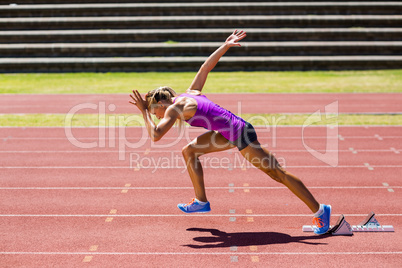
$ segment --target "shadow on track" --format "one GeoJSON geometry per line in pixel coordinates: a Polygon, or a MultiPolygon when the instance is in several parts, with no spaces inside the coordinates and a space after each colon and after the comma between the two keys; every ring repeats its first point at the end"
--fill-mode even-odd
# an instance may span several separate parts
{"type": "Polygon", "coordinates": [[[324,235],[318,236],[314,235],[308,236],[297,236],[293,237],[287,234],[274,232],[250,232],[228,233],[215,229],[194,228],[190,228],[186,230],[189,231],[206,233],[210,233],[212,236],[205,236],[197,237],[193,238],[194,241],[199,242],[205,244],[192,245],[194,244],[182,245],[191,248],[221,248],[234,246],[241,247],[248,246],[267,245],[276,244],[299,243],[307,244],[312,245],[327,245],[327,243],[311,242],[306,240],[321,240],[330,236],[331,235],[324,235]]]}

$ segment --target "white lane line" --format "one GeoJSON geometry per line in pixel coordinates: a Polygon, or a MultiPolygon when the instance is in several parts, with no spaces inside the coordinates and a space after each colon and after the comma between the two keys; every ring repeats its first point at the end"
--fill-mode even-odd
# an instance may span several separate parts
{"type": "Polygon", "coordinates": [[[374,136],[377,140],[382,141],[383,139],[383,137],[379,136],[381,135],[375,134],[374,136]]]}
{"type": "MultiPolygon", "coordinates": [[[[401,125],[342,125],[338,128],[350,128],[354,129],[365,128],[401,128],[401,125]]],[[[57,130],[64,129],[64,126],[44,126],[32,127],[10,126],[0,126],[0,129],[9,129],[13,130],[26,129],[53,129],[57,130]]],[[[74,126],[73,129],[89,129],[108,128],[103,126],[74,126]]],[[[279,125],[275,127],[282,128],[300,128],[304,125],[279,125]]],[[[144,127],[139,126],[119,127],[116,126],[116,128],[120,128],[135,129],[140,130],[144,127]]],[[[326,125],[312,125],[308,127],[317,128],[326,128],[326,125]]],[[[15,94],[11,93],[5,93],[1,95],[9,95],[20,96],[20,94],[16,93],[15,94]]],[[[293,93],[303,95],[307,94],[322,94],[320,93],[293,93]]],[[[50,94],[34,94],[37,95],[43,95],[45,96],[50,94]]],[[[81,94],[77,93],[76,95],[89,95],[87,94],[81,94]]],[[[239,94],[249,94],[247,93],[236,93],[239,94]]],[[[369,94],[378,94],[376,93],[367,93],[369,94]]],[[[399,95],[401,93],[396,93],[394,94],[399,95]]],[[[121,95],[123,96],[126,94],[122,93],[121,95]]],[[[392,94],[394,93],[386,93],[388,94],[392,94]]],[[[355,94],[360,94],[358,93],[352,93],[355,94]]],[[[282,93],[277,93],[280,94],[282,93]]],[[[30,94],[25,94],[28,95],[30,94]]]]}
{"type": "MultiPolygon", "coordinates": [[[[127,218],[144,217],[232,217],[233,214],[188,214],[181,213],[183,214],[127,214],[113,215],[113,217],[127,218]]],[[[56,217],[54,218],[73,217],[79,218],[86,217],[109,217],[111,214],[0,214],[0,217],[56,217]]],[[[241,217],[312,217],[312,214],[236,214],[236,216],[241,217]]],[[[343,214],[344,216],[355,217],[367,217],[367,214],[343,214]]],[[[376,216],[401,217],[402,214],[376,214],[376,216]]],[[[333,214],[334,217],[338,217],[342,214],[333,214]]]]}
{"type": "Polygon", "coordinates": [[[393,188],[401,188],[398,186],[394,186],[391,188],[388,183],[384,182],[383,185],[385,188],[388,188],[387,190],[389,191],[387,192],[394,192],[393,188]]]}
{"type": "MultiPolygon", "coordinates": [[[[0,169],[130,169],[134,170],[134,167],[124,166],[0,166],[0,169]]],[[[344,166],[340,165],[335,167],[322,165],[323,166],[309,166],[285,166],[285,168],[304,168],[302,169],[309,168],[369,168],[365,165],[354,165],[344,166]]],[[[175,167],[153,166],[149,166],[145,167],[141,167],[141,169],[183,169],[187,167],[183,166],[175,167]]],[[[370,165],[371,168],[402,168],[402,165],[370,165]]],[[[211,167],[205,166],[204,169],[220,169],[223,167],[211,167]]],[[[234,166],[233,169],[241,169],[242,167],[238,167],[234,166]]]]}
{"type": "MultiPolygon", "coordinates": [[[[31,154],[29,153],[36,154],[42,154],[47,153],[49,154],[54,153],[61,154],[66,153],[64,154],[75,153],[118,153],[120,150],[49,150],[45,151],[43,150],[39,151],[37,150],[33,151],[29,151],[25,150],[23,151],[11,150],[9,151],[0,151],[0,154],[31,154]]],[[[182,150],[156,150],[146,149],[148,150],[135,151],[135,153],[144,154],[146,155],[154,153],[182,153],[182,150]]],[[[394,152],[395,154],[399,154],[401,149],[398,150],[394,148],[388,149],[359,149],[359,152],[377,153],[378,152],[394,152]]],[[[294,150],[290,149],[281,149],[271,148],[275,153],[280,152],[308,152],[307,150],[295,149],[294,150]]],[[[326,150],[326,152],[350,152],[357,153],[357,150],[353,148],[349,148],[349,150],[326,150]]],[[[229,150],[225,153],[237,153],[237,150],[229,150]]],[[[224,152],[219,152],[222,153],[224,152]]]]}
{"type": "MultiPolygon", "coordinates": [[[[387,139],[402,139],[402,136],[361,136],[344,136],[340,135],[337,137],[317,136],[305,137],[303,138],[307,140],[312,139],[341,139],[339,140],[352,139],[376,139],[380,138],[382,139],[386,138],[387,139]]],[[[63,140],[68,141],[68,137],[7,137],[3,136],[5,137],[0,137],[0,139],[17,140],[63,140]]],[[[269,137],[264,136],[259,137],[259,140],[273,139],[298,139],[302,140],[302,136],[291,136],[269,137]]],[[[69,137],[78,140],[91,140],[96,141],[104,139],[110,139],[107,137],[69,137]]],[[[164,141],[165,140],[192,141],[195,137],[182,138],[174,137],[164,137],[164,141]]],[[[138,136],[134,137],[115,137],[114,140],[124,140],[131,139],[133,140],[138,139],[138,136]]],[[[202,133],[196,134],[198,135],[203,134],[202,133]]],[[[258,133],[258,128],[257,131],[258,133]]],[[[259,131],[262,132],[264,131],[259,131]]]]}
{"type": "MultiPolygon", "coordinates": [[[[66,151],[62,150],[58,151],[52,150],[54,151],[51,150],[47,151],[0,151],[1,154],[5,154],[9,153],[16,154],[16,153],[23,154],[36,153],[40,154],[47,153],[56,153],[58,154],[63,153],[116,153],[120,151],[118,150],[72,150],[68,150],[66,151]]],[[[162,151],[158,151],[158,153],[167,152],[165,153],[172,152],[172,151],[162,151]]],[[[136,151],[136,153],[146,153],[146,151],[136,151]]],[[[178,149],[177,151],[173,151],[174,152],[179,152],[178,149]]],[[[157,152],[155,151],[149,151],[152,152],[157,152]]]]}
{"type": "MultiPolygon", "coordinates": [[[[0,252],[0,255],[233,255],[233,252],[0,252]]],[[[361,251],[359,252],[237,252],[234,254],[243,255],[398,255],[402,254],[402,251],[378,252],[380,251],[366,252],[361,251]]]]}
{"type": "Polygon", "coordinates": [[[353,149],[355,148],[350,147],[349,150],[350,151],[354,154],[357,154],[357,150],[353,149]]]}
{"type": "Polygon", "coordinates": [[[369,168],[367,169],[370,170],[374,170],[374,167],[372,166],[368,163],[364,163],[365,167],[369,168]]]}
{"type": "MultiPolygon", "coordinates": [[[[125,189],[130,190],[192,190],[194,187],[0,187],[0,190],[121,190],[125,189]]],[[[310,186],[309,189],[385,189],[389,186],[310,186]]],[[[231,186],[227,187],[204,187],[207,189],[221,189],[225,190],[229,189],[243,189],[266,190],[278,190],[289,189],[286,187],[236,187],[231,186]]],[[[402,186],[393,186],[393,188],[402,188],[402,186]]]]}

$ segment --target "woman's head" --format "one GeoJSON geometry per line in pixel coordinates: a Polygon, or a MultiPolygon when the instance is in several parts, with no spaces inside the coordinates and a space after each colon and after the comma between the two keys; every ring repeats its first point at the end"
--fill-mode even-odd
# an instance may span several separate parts
{"type": "Polygon", "coordinates": [[[176,92],[171,88],[166,86],[164,87],[160,87],[156,89],[149,91],[146,96],[146,100],[148,104],[148,109],[151,113],[156,115],[159,118],[163,117],[164,111],[166,110],[166,106],[165,105],[170,103],[172,102],[172,98],[177,96],[176,92]]]}

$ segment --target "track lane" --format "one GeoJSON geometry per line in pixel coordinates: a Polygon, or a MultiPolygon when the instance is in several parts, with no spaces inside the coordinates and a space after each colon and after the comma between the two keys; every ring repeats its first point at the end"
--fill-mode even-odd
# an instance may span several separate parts
{"type": "MultiPolygon", "coordinates": [[[[166,152],[160,153],[143,154],[133,153],[123,161],[118,159],[117,153],[66,153],[62,154],[58,153],[26,153],[22,154],[14,153],[3,153],[1,154],[4,159],[0,161],[0,168],[28,168],[32,167],[53,168],[69,168],[69,169],[86,167],[89,168],[102,168],[109,167],[130,169],[134,170],[135,168],[156,170],[170,168],[185,169],[185,162],[181,153],[166,152]]],[[[357,154],[349,152],[334,152],[330,154],[326,151],[327,157],[320,152],[318,156],[306,151],[293,151],[295,152],[277,153],[274,154],[276,158],[283,167],[295,167],[299,166],[308,167],[328,167],[333,163],[340,168],[365,166],[374,168],[384,166],[398,166],[402,167],[402,154],[396,154],[391,151],[387,152],[377,152],[373,154],[361,152],[357,154]],[[331,162],[334,157],[336,162],[331,162]]],[[[209,154],[199,157],[204,169],[212,168],[216,169],[220,168],[227,169],[236,168],[234,169],[250,168],[254,166],[239,153],[218,152],[220,153],[209,154]]],[[[269,167],[270,163],[267,159],[263,164],[269,167]]]]}
{"type": "MultiPolygon", "coordinates": [[[[210,94],[206,93],[207,97],[231,111],[237,113],[313,113],[320,109],[324,112],[325,106],[337,101],[339,105],[339,113],[402,113],[402,109],[400,105],[402,98],[402,94],[398,93],[323,93],[280,94],[273,93],[265,94],[260,94],[256,93],[248,94],[210,94]],[[304,102],[299,102],[302,97],[304,102]]],[[[117,113],[126,114],[139,113],[128,103],[129,99],[129,92],[126,94],[14,94],[4,94],[0,96],[0,113],[68,113],[72,108],[77,107],[81,109],[76,112],[81,113],[97,113],[102,109],[107,113],[117,113]],[[95,105],[94,107],[89,106],[88,104],[95,105]],[[63,102],[59,101],[63,98],[63,102]]]]}
{"type": "MultiPolygon", "coordinates": [[[[54,138],[66,137],[66,131],[64,127],[0,127],[0,138],[5,138],[9,137],[16,138],[49,138],[56,137],[54,138]]],[[[339,126],[339,134],[346,136],[374,136],[377,134],[387,136],[401,136],[402,126],[339,126]]],[[[300,137],[303,130],[303,126],[292,126],[268,125],[262,127],[256,126],[257,131],[265,131],[268,137],[276,134],[277,137],[300,137]]],[[[87,127],[76,127],[71,129],[73,135],[84,138],[95,138],[99,137],[100,133],[109,133],[109,128],[87,127]]],[[[119,128],[115,127],[114,131],[116,137],[119,132],[124,130],[128,137],[133,137],[144,134],[147,134],[146,130],[140,127],[131,127],[119,128]]],[[[317,136],[326,136],[327,126],[306,126],[304,129],[306,135],[317,136]]],[[[191,135],[197,136],[205,132],[205,129],[193,127],[186,127],[186,131],[191,135]]],[[[177,137],[178,133],[176,129],[172,129],[164,137],[177,137]]]]}
{"type": "MultiPolygon", "coordinates": [[[[228,266],[237,255],[237,263],[249,266],[253,264],[251,257],[257,255],[261,264],[271,261],[287,265],[306,256],[318,257],[329,265],[339,264],[339,258],[345,258],[362,263],[369,261],[374,264],[386,258],[386,263],[391,265],[399,259],[401,253],[398,244],[378,242],[388,240],[391,234],[379,233],[369,235],[360,233],[352,237],[327,237],[301,233],[299,229],[292,227],[300,224],[300,218],[288,218],[278,227],[278,219],[273,217],[265,218],[259,224],[242,221],[228,223],[224,218],[203,218],[185,217],[178,221],[171,221],[150,219],[116,219],[106,224],[103,219],[90,219],[85,224],[79,219],[48,219],[44,221],[38,218],[24,219],[24,226],[13,219],[6,219],[8,233],[14,233],[14,236],[7,235],[3,241],[11,245],[6,252],[15,252],[15,254],[1,254],[14,263],[30,265],[44,261],[48,263],[82,263],[85,256],[92,256],[91,265],[102,267],[110,262],[121,263],[121,267],[132,267],[133,263],[157,266],[164,266],[170,263],[188,265],[197,261],[197,265],[205,267],[213,265],[228,266]],[[88,250],[93,245],[100,245],[94,253],[88,250]],[[212,235],[213,230],[219,231],[222,235],[212,235]],[[43,234],[48,232],[49,236],[43,238],[43,234]],[[32,234],[23,240],[26,233],[32,234]],[[39,239],[44,243],[36,243],[39,239]],[[81,232],[81,236],[74,235],[81,232]],[[12,228],[16,225],[20,228],[12,228]]],[[[356,222],[356,217],[350,219],[356,222]]],[[[383,221],[391,218],[382,218],[383,221]]]]}
{"type": "MultiPolygon", "coordinates": [[[[296,262],[305,261],[305,256],[313,256],[328,264],[339,265],[339,258],[346,264],[351,260],[360,265],[366,263],[392,266],[401,260],[399,233],[356,234],[352,237],[337,237],[317,238],[301,231],[302,224],[310,224],[311,215],[307,208],[286,189],[269,179],[265,179],[261,172],[253,168],[247,169],[247,173],[241,169],[205,169],[207,187],[227,187],[217,189],[209,188],[207,193],[212,202],[214,216],[194,216],[182,214],[176,207],[176,203],[189,201],[193,194],[188,174],[178,169],[162,169],[154,173],[148,169],[130,171],[113,168],[98,170],[92,168],[82,169],[25,169],[0,169],[1,208],[2,236],[6,238],[0,249],[0,259],[21,266],[43,263],[66,265],[73,263],[81,264],[86,256],[92,256],[90,265],[99,266],[111,262],[118,262],[123,266],[131,267],[133,260],[140,264],[160,266],[171,263],[187,265],[195,261],[202,266],[220,265],[227,266],[235,259],[237,264],[246,266],[255,265],[256,255],[260,264],[273,263],[292,265],[296,262]],[[30,186],[116,186],[120,189],[1,189],[1,187],[30,186]],[[102,212],[99,217],[27,217],[17,216],[17,212],[29,214],[35,212],[41,214],[70,212],[82,216],[85,211],[95,213],[102,212]],[[233,235],[236,239],[223,239],[224,244],[219,246],[221,239],[211,234],[208,229],[216,229],[233,235]],[[152,189],[160,185],[186,187],[186,189],[152,189]],[[145,211],[154,211],[176,216],[162,218],[145,211]],[[96,252],[89,252],[91,245],[100,245],[96,252]],[[201,231],[187,231],[188,228],[205,228],[201,231]],[[274,188],[262,189],[252,188],[266,185],[274,188]],[[113,222],[104,222],[109,215],[113,216],[113,222]],[[110,209],[117,209],[116,217],[110,214],[110,209]],[[151,189],[134,189],[141,186],[151,186],[151,189]],[[121,193],[122,188],[128,188],[128,193],[121,193]],[[230,222],[229,217],[236,217],[236,221],[230,222]],[[237,243],[237,251],[230,250],[237,243]],[[145,215],[137,217],[123,215],[145,215]],[[191,244],[196,247],[184,247],[191,244]],[[253,222],[247,221],[252,216],[253,222]]],[[[333,214],[347,213],[347,221],[357,225],[372,209],[381,224],[393,224],[396,230],[402,228],[402,217],[398,205],[402,202],[399,187],[389,193],[388,188],[400,185],[399,167],[376,167],[373,171],[363,167],[320,168],[288,167],[290,171],[301,177],[318,199],[333,204],[333,214]],[[331,188],[331,186],[373,186],[377,188],[331,188]],[[388,182],[389,187],[382,184],[388,182]]],[[[389,144],[386,137],[380,140],[375,135],[400,136],[394,128],[356,128],[354,133],[350,128],[340,128],[345,139],[339,143],[344,151],[341,155],[342,161],[357,161],[359,157],[368,158],[380,153],[376,161],[382,164],[398,160],[399,156],[386,148],[389,144]],[[353,154],[348,147],[362,135],[369,137],[366,143],[360,143],[361,149],[374,148],[388,151],[380,152],[360,152],[353,154]]],[[[27,155],[33,163],[45,160],[51,165],[53,153],[36,154],[27,152],[14,154],[22,158],[27,155]]],[[[98,164],[117,152],[91,152],[94,158],[88,163],[98,164]]],[[[67,160],[69,156],[86,155],[75,151],[59,156],[74,164],[79,160],[67,160]]],[[[82,135],[89,138],[97,132],[93,129],[78,131],[82,135]]],[[[287,134],[296,138],[301,128],[295,128],[287,134]]],[[[292,154],[289,159],[300,160],[305,153],[300,151],[300,157],[292,154]]],[[[309,136],[323,135],[323,128],[316,132],[312,131],[309,136]]],[[[55,143],[44,140],[49,145],[42,150],[51,150],[55,143]]],[[[148,152],[148,155],[163,156],[166,152],[148,152]]],[[[17,141],[9,148],[19,150],[17,141]]],[[[51,129],[43,138],[54,135],[51,129]]],[[[13,153],[2,152],[6,157],[13,153]]],[[[53,150],[65,150],[61,146],[53,150]]],[[[13,141],[11,137],[6,143],[13,141]]],[[[337,220],[333,216],[332,223],[337,220]]],[[[234,153],[227,155],[234,157],[234,153]]]]}
{"type": "MultiPolygon", "coordinates": [[[[148,214],[163,218],[163,214],[174,218],[187,216],[176,207],[177,203],[188,203],[194,195],[193,189],[127,189],[127,193],[122,193],[122,190],[42,190],[2,190],[0,199],[2,206],[0,210],[0,217],[8,217],[30,215],[45,215],[67,217],[73,215],[83,216],[84,218],[99,215],[108,215],[111,209],[117,209],[118,213],[115,217],[147,217],[148,214]]],[[[202,217],[214,217],[214,215],[229,215],[229,210],[235,208],[238,214],[246,214],[246,209],[252,209],[252,214],[266,214],[290,216],[295,215],[312,215],[311,211],[296,197],[287,188],[273,189],[250,189],[235,189],[232,193],[227,189],[208,189],[207,195],[213,209],[212,213],[195,215],[202,217]]],[[[402,201],[401,189],[396,187],[396,192],[391,193],[383,188],[346,189],[344,188],[320,189],[315,188],[310,190],[319,202],[332,204],[334,214],[365,214],[371,211],[380,214],[385,214],[389,211],[402,216],[400,205],[402,201]],[[370,203],[362,201],[364,196],[375,196],[380,202],[370,203]]]]}
{"type": "MultiPolygon", "coordinates": [[[[45,169],[0,169],[0,187],[119,187],[123,187],[127,184],[131,184],[131,187],[192,187],[189,175],[187,171],[183,169],[160,169],[155,172],[150,169],[146,169],[135,171],[130,171],[123,169],[46,169],[46,175],[43,175],[45,169]]],[[[384,187],[382,183],[386,183],[391,186],[401,186],[399,172],[400,168],[378,168],[371,170],[362,167],[360,168],[288,168],[287,170],[301,178],[304,183],[310,187],[322,187],[363,186],[384,187]],[[361,181],[359,178],[365,178],[361,181]]],[[[244,183],[248,183],[250,187],[281,187],[281,185],[275,182],[256,168],[252,168],[244,170],[226,170],[221,169],[205,169],[204,174],[207,187],[227,187],[232,184],[236,187],[244,187],[244,183]],[[246,174],[247,181],[242,181],[246,174]]]]}

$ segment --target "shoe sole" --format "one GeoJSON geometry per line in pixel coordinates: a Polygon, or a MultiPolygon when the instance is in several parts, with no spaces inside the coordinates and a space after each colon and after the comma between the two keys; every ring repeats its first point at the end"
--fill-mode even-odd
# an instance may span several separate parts
{"type": "Polygon", "coordinates": [[[182,211],[185,213],[189,214],[194,213],[207,213],[211,211],[205,211],[199,212],[201,211],[196,211],[188,212],[181,210],[182,211]]]}

